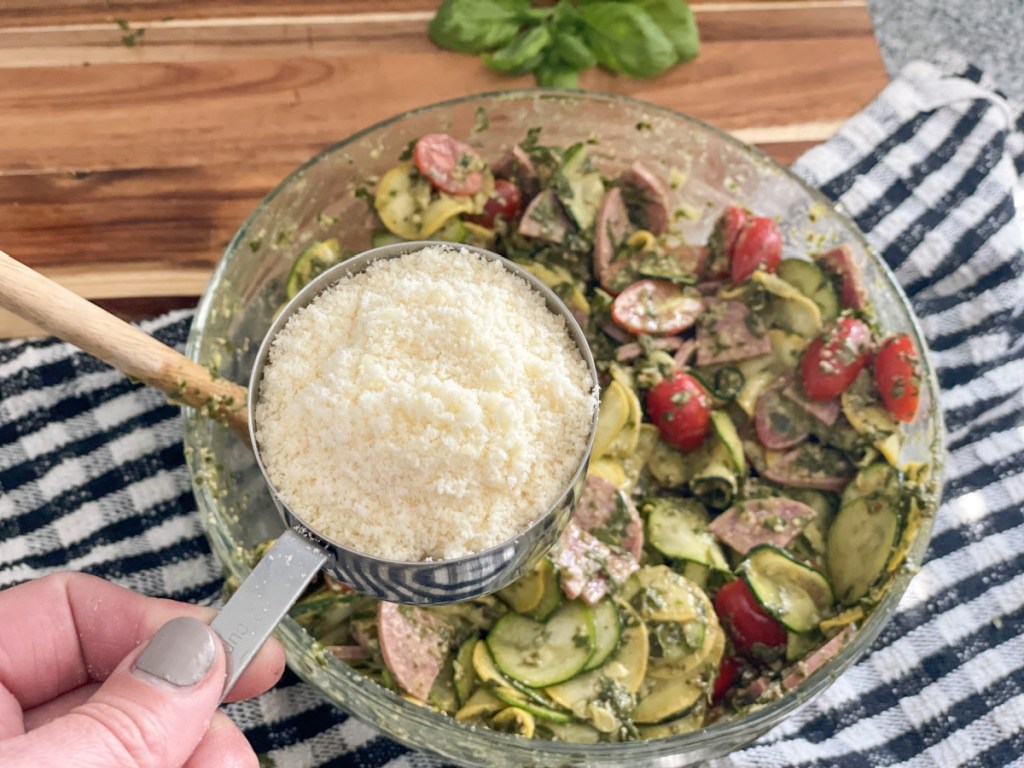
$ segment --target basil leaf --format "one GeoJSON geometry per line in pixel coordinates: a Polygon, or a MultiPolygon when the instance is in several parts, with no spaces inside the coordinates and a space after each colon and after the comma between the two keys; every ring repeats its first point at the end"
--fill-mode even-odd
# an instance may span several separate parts
{"type": "Polygon", "coordinates": [[[557,62],[553,63],[544,62],[535,70],[537,84],[543,87],[575,89],[579,87],[578,71],[572,67],[557,62]]]}
{"type": "Polygon", "coordinates": [[[530,17],[531,12],[529,0],[444,0],[428,26],[429,38],[440,47],[464,53],[481,53],[503,46],[515,36],[523,22],[530,17]]]}
{"type": "Polygon", "coordinates": [[[546,25],[538,25],[518,33],[503,47],[491,54],[483,54],[482,59],[487,66],[500,72],[516,75],[532,71],[543,61],[544,52],[552,44],[552,34],[546,25]]]}
{"type": "Polygon", "coordinates": [[[607,69],[634,77],[654,77],[664,72],[676,63],[677,55],[672,43],[647,12],[635,5],[611,1],[584,5],[579,8],[580,16],[584,26],[584,37],[601,65],[607,69]]]}
{"type": "Polygon", "coordinates": [[[661,29],[673,44],[679,62],[685,62],[695,59],[699,54],[700,42],[698,29],[693,11],[685,0],[635,0],[637,6],[644,9],[661,29]]]}
{"type": "MultiPolygon", "coordinates": [[[[579,88],[578,72],[579,68],[565,62],[561,52],[556,46],[548,49],[543,61],[535,70],[537,84],[544,87],[561,88],[579,88]]],[[[557,47],[558,41],[558,33],[554,37],[557,47]]]]}
{"type": "Polygon", "coordinates": [[[555,31],[554,38],[554,48],[557,53],[560,62],[576,70],[588,69],[597,63],[596,56],[580,36],[568,31],[555,31]]]}

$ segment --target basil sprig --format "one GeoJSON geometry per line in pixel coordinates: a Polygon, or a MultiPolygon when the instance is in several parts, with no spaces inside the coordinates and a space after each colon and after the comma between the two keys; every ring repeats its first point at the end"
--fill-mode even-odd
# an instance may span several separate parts
{"type": "Polygon", "coordinates": [[[578,87],[578,73],[596,65],[613,72],[636,78],[656,77],[677,64],[691,60],[699,54],[699,35],[693,13],[685,0],[561,0],[554,6],[534,7],[530,0],[444,0],[429,26],[430,39],[438,46],[461,53],[480,54],[486,65],[502,73],[517,75],[533,72],[539,85],[559,87],[578,87]]]}

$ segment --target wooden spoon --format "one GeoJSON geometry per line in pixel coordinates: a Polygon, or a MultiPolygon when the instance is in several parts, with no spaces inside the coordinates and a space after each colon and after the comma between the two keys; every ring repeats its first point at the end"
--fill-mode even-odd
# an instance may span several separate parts
{"type": "Polygon", "coordinates": [[[0,251],[0,305],[65,341],[71,343],[128,375],[165,393],[172,402],[192,407],[227,425],[248,443],[249,439],[246,407],[247,389],[239,384],[213,376],[209,370],[141,331],[0,251]]]}

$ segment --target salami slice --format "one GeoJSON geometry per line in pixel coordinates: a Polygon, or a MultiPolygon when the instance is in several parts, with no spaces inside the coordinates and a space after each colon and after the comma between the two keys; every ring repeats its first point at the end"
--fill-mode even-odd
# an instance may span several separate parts
{"type": "Polygon", "coordinates": [[[834,249],[813,257],[839,280],[840,300],[844,307],[855,309],[864,309],[868,303],[868,299],[860,269],[856,262],[852,249],[849,245],[843,244],[834,249]]]}
{"type": "Polygon", "coordinates": [[[601,542],[619,547],[639,559],[643,545],[643,524],[633,501],[612,482],[595,474],[589,474],[581,497],[574,511],[574,519],[584,530],[595,535],[601,542]]]}
{"type": "Polygon", "coordinates": [[[771,341],[759,317],[753,314],[743,302],[730,300],[705,300],[705,310],[697,326],[697,364],[701,366],[739,361],[767,354],[771,351],[771,341]]]}
{"type": "Polygon", "coordinates": [[[756,545],[771,544],[781,547],[787,547],[817,515],[816,509],[797,501],[782,497],[772,497],[761,499],[751,499],[729,509],[714,519],[708,527],[719,539],[740,554],[745,554],[756,545]]]}
{"type": "Polygon", "coordinates": [[[399,686],[412,696],[424,701],[428,699],[432,687],[441,669],[442,662],[451,642],[451,630],[445,622],[425,609],[381,602],[378,611],[378,632],[380,647],[384,660],[399,686]]]}

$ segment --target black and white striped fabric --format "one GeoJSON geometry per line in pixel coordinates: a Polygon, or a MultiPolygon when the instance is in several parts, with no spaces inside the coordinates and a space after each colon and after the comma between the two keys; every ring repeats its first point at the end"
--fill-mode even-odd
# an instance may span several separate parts
{"type": "MultiPolygon", "coordinates": [[[[997,95],[977,70],[959,61],[941,65],[913,64],[833,139],[800,159],[795,170],[845,207],[896,272],[920,316],[938,367],[949,434],[947,484],[927,561],[872,652],[815,701],[765,738],[715,765],[723,766],[992,766],[1013,764],[1024,751],[1024,367],[1024,115],[997,95]]],[[[149,594],[202,603],[216,602],[221,574],[200,531],[183,459],[179,413],[158,396],[61,342],[35,341],[0,344],[0,588],[66,568],[94,573],[149,594]]],[[[435,768],[441,763],[398,745],[324,702],[312,689],[288,674],[278,687],[258,699],[227,707],[254,745],[280,766],[413,766],[435,768]]],[[[179,347],[186,336],[191,314],[179,311],[145,324],[146,330],[179,347]]]]}

